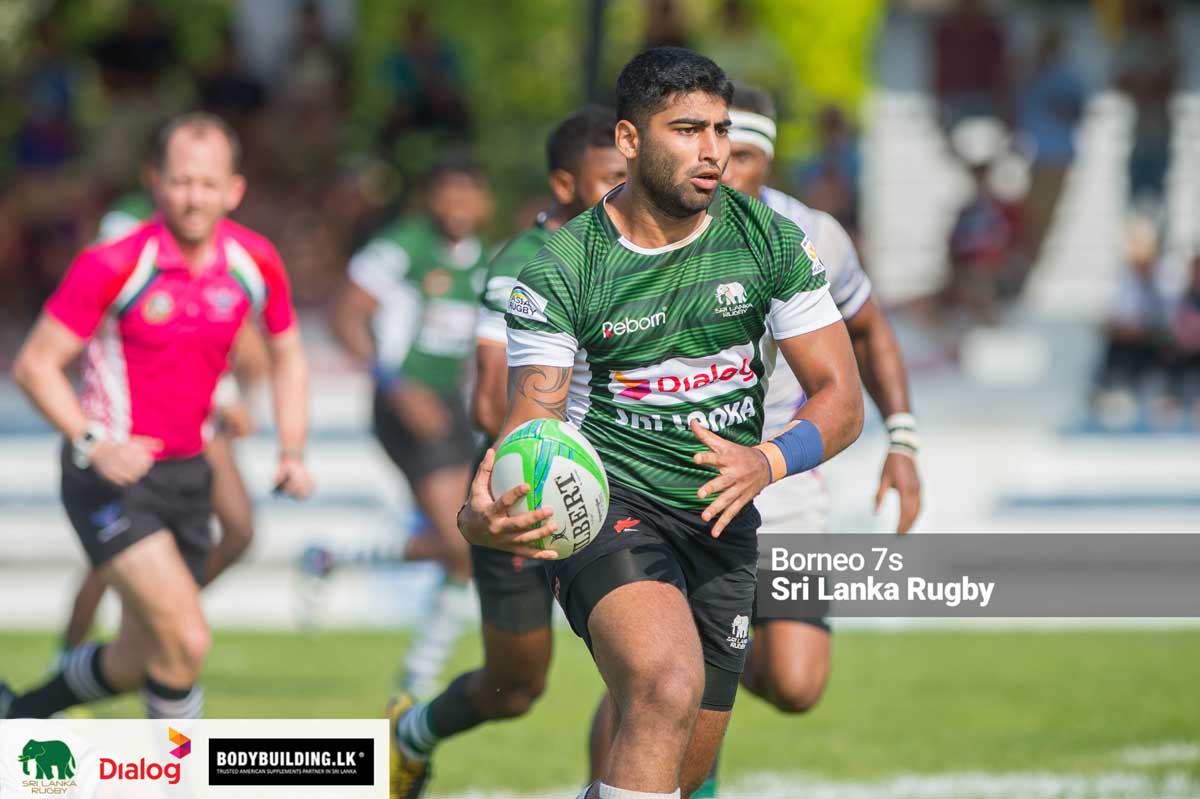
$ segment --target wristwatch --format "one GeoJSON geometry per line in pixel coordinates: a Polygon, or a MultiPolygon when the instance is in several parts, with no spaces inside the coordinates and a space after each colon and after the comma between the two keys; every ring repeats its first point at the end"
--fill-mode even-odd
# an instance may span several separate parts
{"type": "Polygon", "coordinates": [[[91,457],[98,443],[108,438],[107,433],[104,427],[97,423],[91,422],[83,434],[71,440],[72,456],[73,463],[80,469],[88,469],[91,464],[91,457]]]}

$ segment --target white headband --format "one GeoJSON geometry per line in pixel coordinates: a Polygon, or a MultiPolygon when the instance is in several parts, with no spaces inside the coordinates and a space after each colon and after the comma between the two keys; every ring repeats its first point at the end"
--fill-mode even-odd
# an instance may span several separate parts
{"type": "Polygon", "coordinates": [[[728,134],[730,141],[737,143],[745,143],[762,149],[770,160],[774,155],[774,142],[777,131],[775,121],[764,115],[736,109],[729,112],[731,123],[728,134]]]}

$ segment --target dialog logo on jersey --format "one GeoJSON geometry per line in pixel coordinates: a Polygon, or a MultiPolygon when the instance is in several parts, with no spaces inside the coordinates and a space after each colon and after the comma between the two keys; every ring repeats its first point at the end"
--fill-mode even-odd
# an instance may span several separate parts
{"type": "Polygon", "coordinates": [[[516,316],[542,323],[549,322],[544,312],[548,303],[546,299],[533,290],[519,282],[516,282],[509,297],[508,306],[508,312],[516,316]]]}
{"type": "Polygon", "coordinates": [[[757,385],[759,377],[751,366],[754,356],[753,344],[746,343],[703,358],[674,358],[651,366],[614,372],[608,388],[618,403],[669,406],[685,402],[697,402],[757,385]]]}
{"type": "Polygon", "coordinates": [[[636,318],[626,318],[616,321],[605,321],[602,325],[602,334],[606,338],[623,336],[627,333],[640,332],[654,328],[666,322],[666,313],[664,309],[655,314],[636,318]]]}

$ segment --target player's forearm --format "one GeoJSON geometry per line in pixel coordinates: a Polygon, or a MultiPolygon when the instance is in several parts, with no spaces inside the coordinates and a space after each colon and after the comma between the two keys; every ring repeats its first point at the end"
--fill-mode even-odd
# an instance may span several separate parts
{"type": "Polygon", "coordinates": [[[72,385],[62,368],[52,363],[46,363],[21,351],[13,363],[13,379],[44,417],[67,437],[73,439],[83,435],[87,430],[88,422],[72,385]]]}
{"type": "Polygon", "coordinates": [[[823,461],[827,461],[853,443],[862,431],[864,420],[864,410],[862,392],[857,379],[857,375],[840,377],[810,394],[804,405],[797,413],[796,419],[810,421],[820,433],[823,446],[823,461]]]}
{"type": "Polygon", "coordinates": [[[370,316],[362,314],[347,295],[343,294],[335,303],[330,314],[330,328],[337,340],[348,353],[365,368],[369,369],[374,364],[376,356],[375,346],[370,327],[370,316]]]}
{"type": "Polygon", "coordinates": [[[504,421],[507,403],[507,392],[506,388],[507,368],[504,347],[489,343],[485,344],[481,341],[476,348],[476,361],[477,367],[475,389],[472,400],[472,415],[477,426],[489,436],[495,437],[504,421]]]}
{"type": "Polygon", "coordinates": [[[281,451],[297,453],[303,452],[307,436],[309,407],[307,359],[296,335],[296,343],[276,351],[273,361],[271,379],[277,434],[281,451]]]}
{"type": "Polygon", "coordinates": [[[881,312],[872,305],[869,320],[860,327],[853,323],[849,325],[855,355],[865,388],[883,417],[887,418],[893,414],[910,411],[907,374],[897,340],[892,329],[881,312]]]}

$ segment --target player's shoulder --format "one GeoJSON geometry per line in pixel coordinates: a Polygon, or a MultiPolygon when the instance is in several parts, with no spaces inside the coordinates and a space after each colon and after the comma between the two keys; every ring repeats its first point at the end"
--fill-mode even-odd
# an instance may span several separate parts
{"type": "Polygon", "coordinates": [[[798,226],[806,233],[811,233],[813,228],[817,226],[822,217],[830,217],[825,212],[812,208],[795,197],[777,189],[765,185],[761,190],[760,195],[761,201],[775,212],[790,220],[798,226]]]}
{"type": "Polygon", "coordinates": [[[150,223],[141,223],[119,237],[94,243],[81,251],[76,257],[72,265],[73,269],[112,273],[116,275],[128,275],[136,268],[138,263],[143,257],[147,257],[147,248],[155,242],[157,225],[150,223]]]}
{"type": "Polygon", "coordinates": [[[378,230],[371,238],[371,242],[377,243],[381,242],[401,248],[410,253],[419,252],[432,248],[436,245],[437,235],[432,224],[427,218],[418,215],[399,217],[378,230]]]}
{"type": "Polygon", "coordinates": [[[227,241],[231,242],[251,257],[259,267],[265,269],[282,268],[282,261],[273,243],[265,236],[248,227],[228,219],[221,221],[222,232],[227,241]]]}
{"type": "Polygon", "coordinates": [[[803,232],[795,222],[758,199],[722,185],[720,189],[720,195],[714,202],[710,211],[717,219],[719,225],[734,228],[749,250],[768,262],[781,261],[790,263],[804,237],[803,232]]]}
{"type": "Polygon", "coordinates": [[[134,191],[120,195],[112,202],[108,210],[109,214],[113,212],[124,214],[144,221],[149,219],[153,214],[155,209],[153,201],[149,194],[143,191],[134,191]]]}
{"type": "Polygon", "coordinates": [[[532,225],[511,238],[498,250],[489,263],[489,273],[493,275],[510,275],[515,277],[525,265],[537,255],[551,234],[541,223],[532,225]]]}
{"type": "Polygon", "coordinates": [[[559,269],[569,274],[580,275],[602,261],[614,241],[613,230],[601,203],[575,217],[550,235],[531,262],[530,267],[559,269]]]}

